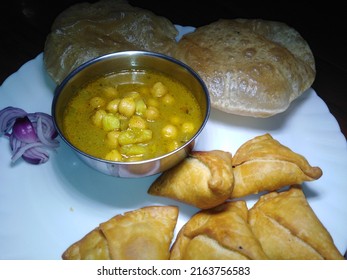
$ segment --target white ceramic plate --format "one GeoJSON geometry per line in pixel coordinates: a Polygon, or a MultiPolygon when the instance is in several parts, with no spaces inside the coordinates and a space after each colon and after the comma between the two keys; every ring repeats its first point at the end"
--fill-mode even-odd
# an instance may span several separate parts
{"type": "MultiPolygon", "coordinates": [[[[181,227],[198,209],[164,198],[147,195],[147,189],[156,176],[139,179],[120,179],[101,174],[86,166],[62,141],[57,153],[52,153],[49,161],[42,165],[31,165],[21,160],[11,166],[10,159],[11,155],[8,139],[0,136],[0,259],[60,259],[63,251],[74,242],[80,239],[99,224],[116,215],[148,205],[178,205],[180,210],[179,220],[176,229],[176,234],[181,227]]],[[[286,112],[267,119],[257,119],[226,114],[212,109],[211,117],[199,139],[195,149],[200,150],[222,149],[234,153],[239,146],[253,137],[268,133],[294,151],[303,155],[312,165],[321,167],[324,173],[322,177],[316,181],[303,184],[305,193],[310,205],[332,236],[338,249],[343,253],[347,248],[347,151],[346,142],[335,119],[330,113],[326,105],[317,95],[313,89],[309,89],[291,105],[286,112]]],[[[29,112],[43,112],[50,113],[54,87],[43,66],[43,57],[41,53],[34,59],[26,63],[15,73],[6,80],[0,88],[0,109],[9,106],[19,107],[29,112]]],[[[180,34],[191,31],[192,27],[179,27],[180,34]]],[[[250,199],[247,204],[250,206],[255,202],[250,199]]]]}

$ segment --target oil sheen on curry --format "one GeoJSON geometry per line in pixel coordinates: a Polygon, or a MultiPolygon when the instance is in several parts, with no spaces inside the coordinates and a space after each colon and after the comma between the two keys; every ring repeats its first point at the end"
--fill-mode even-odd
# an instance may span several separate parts
{"type": "Polygon", "coordinates": [[[203,118],[200,106],[194,96],[185,85],[171,77],[158,72],[146,70],[138,70],[134,71],[126,71],[98,78],[79,89],[77,93],[70,101],[65,111],[64,120],[64,129],[68,139],[76,147],[86,153],[99,158],[114,161],[137,161],[155,158],[178,148],[187,142],[200,128],[203,118]]]}

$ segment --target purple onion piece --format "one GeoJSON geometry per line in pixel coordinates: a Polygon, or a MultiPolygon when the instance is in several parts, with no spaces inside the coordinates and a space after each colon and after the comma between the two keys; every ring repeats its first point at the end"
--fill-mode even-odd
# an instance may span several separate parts
{"type": "MultiPolygon", "coordinates": [[[[52,148],[57,147],[57,146],[59,143],[58,141],[51,138],[52,137],[52,133],[50,132],[47,133],[47,129],[46,129],[42,120],[41,116],[39,116],[37,121],[36,130],[37,136],[40,141],[45,145],[52,148]]],[[[53,126],[53,123],[52,124],[53,126]]]]}
{"type": "Polygon", "coordinates": [[[45,146],[43,144],[39,142],[29,143],[25,143],[21,142],[21,146],[15,151],[13,151],[12,158],[11,157],[12,162],[14,162],[18,160],[26,151],[32,148],[43,147],[45,146]]]}
{"type": "Polygon", "coordinates": [[[34,113],[30,113],[29,112],[28,117],[33,123],[35,122],[37,123],[39,118],[40,119],[41,119],[42,124],[43,132],[46,138],[50,138],[53,139],[57,137],[58,135],[57,131],[56,130],[51,116],[45,113],[41,112],[38,112],[34,113]]]}
{"type": "Polygon", "coordinates": [[[37,165],[40,164],[44,163],[49,160],[49,155],[47,151],[46,150],[39,147],[35,147],[27,150],[23,153],[22,157],[26,162],[37,165]]]}
{"type": "Polygon", "coordinates": [[[0,135],[5,133],[5,134],[9,132],[12,128],[17,118],[23,117],[27,115],[27,113],[23,110],[22,109],[9,106],[1,110],[0,111],[0,135]]]}
{"type": "Polygon", "coordinates": [[[0,111],[0,136],[3,134],[9,137],[10,146],[12,151],[12,155],[11,159],[13,163],[20,158],[22,158],[29,163],[34,164],[41,164],[47,162],[49,158],[48,148],[53,150],[59,146],[59,141],[55,139],[58,135],[51,116],[43,112],[27,113],[22,109],[9,106],[1,110],[0,111]]]}
{"type": "Polygon", "coordinates": [[[12,133],[16,138],[22,142],[27,143],[31,143],[36,142],[39,140],[35,130],[31,122],[27,116],[23,117],[21,117],[17,118],[12,128],[12,133]]]}

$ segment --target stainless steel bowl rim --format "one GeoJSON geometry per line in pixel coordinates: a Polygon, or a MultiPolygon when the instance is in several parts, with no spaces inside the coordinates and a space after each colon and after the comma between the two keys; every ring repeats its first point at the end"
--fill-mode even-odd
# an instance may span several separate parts
{"type": "Polygon", "coordinates": [[[175,154],[181,150],[184,149],[194,141],[195,141],[205,127],[210,115],[210,99],[207,88],[204,82],[201,78],[192,68],[181,61],[169,56],[159,53],[147,51],[120,51],[112,53],[103,55],[92,59],[82,64],[76,68],[68,75],[64,79],[61,84],[56,87],[54,94],[51,111],[52,111],[53,121],[55,127],[61,139],[69,146],[78,153],[86,157],[96,161],[108,164],[117,165],[129,165],[133,166],[136,165],[140,165],[157,161],[168,157],[175,154]],[[159,58],[170,61],[186,69],[199,83],[203,90],[206,94],[206,112],[202,123],[199,129],[191,138],[191,139],[177,149],[157,157],[149,159],[139,161],[127,162],[119,162],[111,161],[99,158],[86,153],[76,147],[66,139],[64,135],[56,121],[56,103],[59,98],[59,94],[65,86],[75,75],[91,65],[114,57],[120,56],[124,57],[125,56],[140,56],[138,55],[146,56],[150,56],[159,58]]]}

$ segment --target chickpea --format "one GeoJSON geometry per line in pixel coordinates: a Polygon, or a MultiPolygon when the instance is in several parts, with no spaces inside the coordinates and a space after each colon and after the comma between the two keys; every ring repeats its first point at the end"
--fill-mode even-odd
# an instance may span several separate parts
{"type": "Polygon", "coordinates": [[[105,158],[106,160],[115,161],[122,161],[122,156],[120,152],[118,150],[114,149],[112,150],[108,153],[106,154],[105,158]]]}
{"type": "Polygon", "coordinates": [[[135,110],[137,115],[143,116],[145,113],[147,109],[147,105],[145,103],[143,99],[140,99],[136,101],[136,108],[135,110]]]}
{"type": "Polygon", "coordinates": [[[89,106],[93,108],[93,109],[97,109],[102,107],[104,106],[106,102],[105,101],[102,97],[96,96],[97,97],[92,97],[89,101],[89,106]]]}
{"type": "Polygon", "coordinates": [[[117,88],[116,87],[108,86],[107,87],[103,87],[103,88],[102,94],[107,98],[113,98],[117,96],[118,94],[117,88]]]}
{"type": "Polygon", "coordinates": [[[118,131],[112,131],[108,132],[106,136],[105,143],[109,146],[114,148],[118,147],[118,139],[120,132],[118,131]]]}
{"type": "Polygon", "coordinates": [[[180,146],[178,141],[174,140],[175,141],[170,141],[167,146],[167,151],[170,152],[178,148],[180,147],[178,146],[180,146]]]}
{"type": "Polygon", "coordinates": [[[168,91],[167,87],[161,82],[156,82],[153,86],[151,90],[151,93],[153,97],[161,97],[165,95],[168,91]]]}
{"type": "Polygon", "coordinates": [[[148,126],[147,125],[146,119],[145,121],[142,117],[135,115],[131,117],[128,123],[129,128],[135,128],[144,129],[148,126]]]}
{"type": "Polygon", "coordinates": [[[171,124],[168,124],[162,128],[162,132],[161,130],[163,136],[167,138],[175,138],[177,135],[178,131],[177,127],[171,124]]]}
{"type": "Polygon", "coordinates": [[[177,116],[172,116],[170,119],[170,121],[172,124],[177,126],[181,123],[181,119],[177,116]]]}
{"type": "Polygon", "coordinates": [[[118,107],[119,114],[120,113],[129,118],[130,117],[135,113],[136,108],[136,104],[133,98],[129,97],[122,98],[119,104],[118,107]]]}
{"type": "Polygon", "coordinates": [[[150,106],[147,109],[146,113],[146,117],[148,121],[153,121],[159,118],[160,114],[158,109],[156,107],[150,106]]]}
{"type": "Polygon", "coordinates": [[[106,108],[107,110],[108,111],[112,113],[116,113],[118,112],[119,102],[120,104],[120,99],[117,98],[112,100],[107,104],[106,108]]]}
{"type": "Polygon", "coordinates": [[[93,116],[92,117],[92,123],[98,127],[101,127],[102,125],[102,121],[103,117],[107,114],[106,111],[102,110],[97,110],[93,116]]]}
{"type": "Polygon", "coordinates": [[[194,132],[194,130],[195,128],[193,123],[189,122],[184,122],[181,127],[182,132],[185,133],[190,133],[194,132]]]}
{"type": "Polygon", "coordinates": [[[166,105],[170,105],[174,104],[175,100],[173,96],[169,94],[165,94],[162,98],[162,102],[166,105]]]}
{"type": "Polygon", "coordinates": [[[128,119],[125,117],[121,115],[119,115],[120,123],[120,129],[118,130],[122,131],[128,129],[128,127],[129,119],[128,119]]]}

